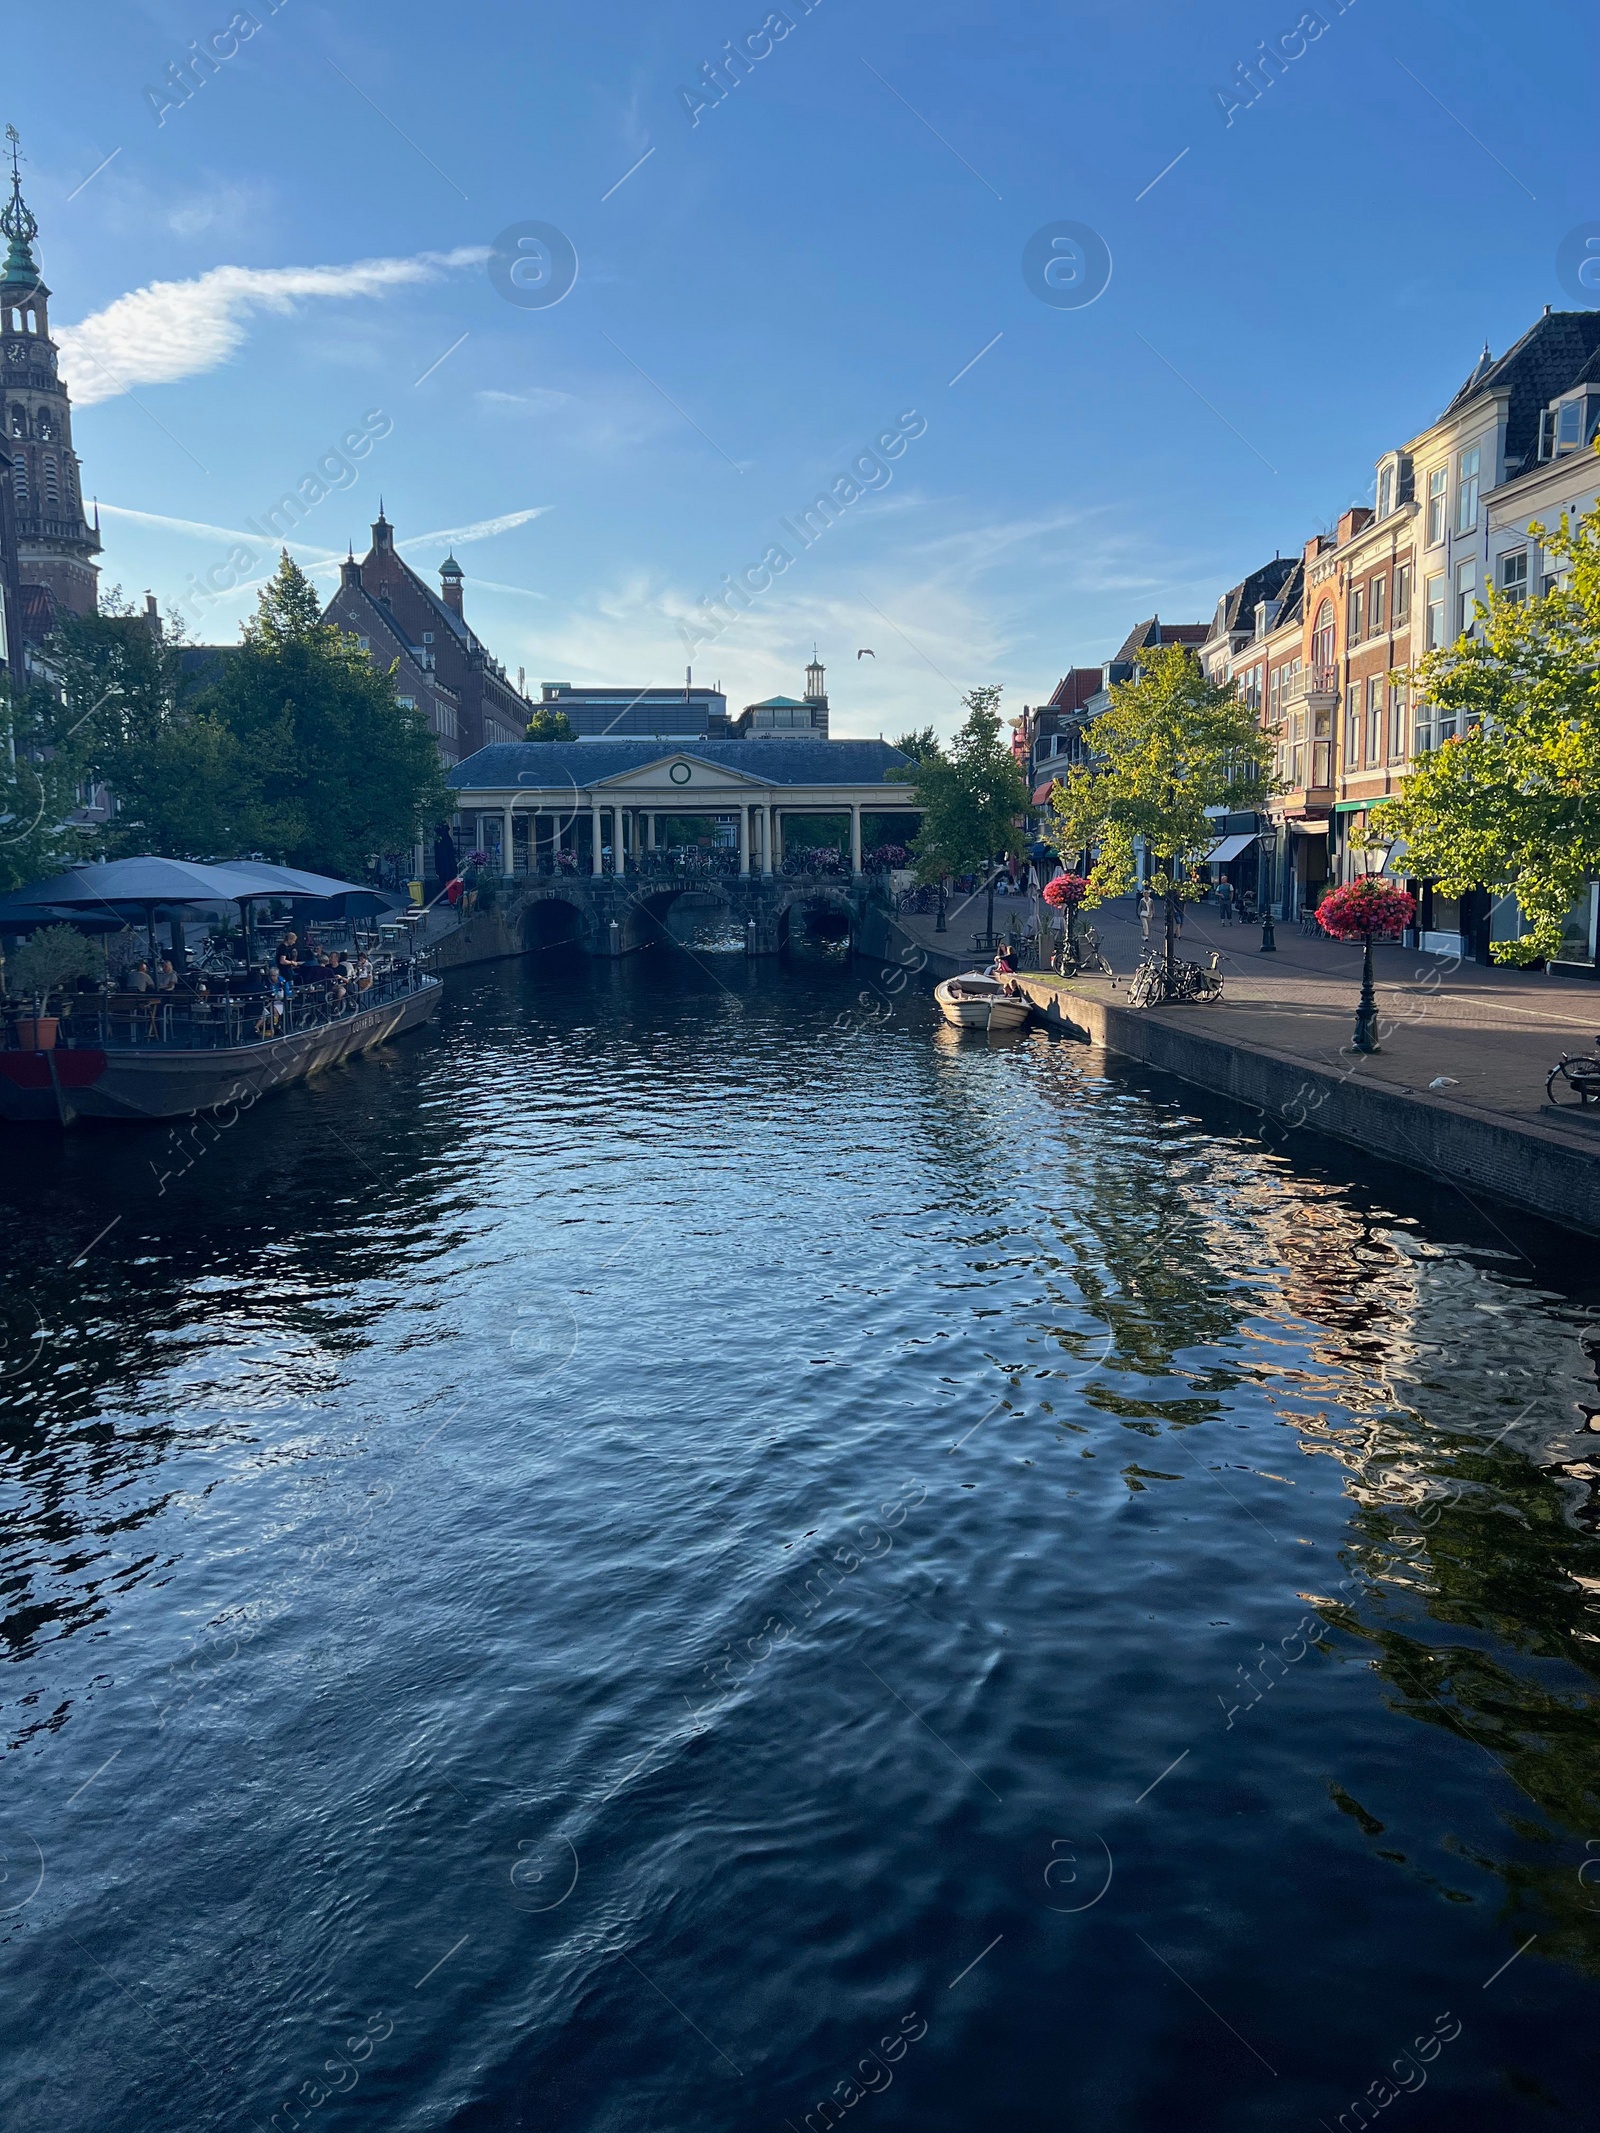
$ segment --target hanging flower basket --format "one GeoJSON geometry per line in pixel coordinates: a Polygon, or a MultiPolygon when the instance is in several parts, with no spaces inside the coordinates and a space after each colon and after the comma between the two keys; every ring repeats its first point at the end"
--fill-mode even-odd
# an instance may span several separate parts
{"type": "Polygon", "coordinates": [[[1317,924],[1331,937],[1342,940],[1359,940],[1398,935],[1415,921],[1416,900],[1407,892],[1381,876],[1361,877],[1328,892],[1316,907],[1317,924]]]}
{"type": "Polygon", "coordinates": [[[1075,909],[1082,903],[1088,887],[1087,877],[1069,872],[1057,876],[1045,886],[1042,893],[1045,903],[1055,910],[1075,909]]]}

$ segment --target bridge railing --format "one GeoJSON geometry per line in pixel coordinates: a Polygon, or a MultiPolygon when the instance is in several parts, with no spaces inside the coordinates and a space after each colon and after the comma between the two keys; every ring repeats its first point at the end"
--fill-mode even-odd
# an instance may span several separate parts
{"type": "Polygon", "coordinates": [[[739,873],[739,853],[735,850],[688,846],[645,851],[629,859],[628,871],[643,878],[687,881],[734,876],[739,873]]]}

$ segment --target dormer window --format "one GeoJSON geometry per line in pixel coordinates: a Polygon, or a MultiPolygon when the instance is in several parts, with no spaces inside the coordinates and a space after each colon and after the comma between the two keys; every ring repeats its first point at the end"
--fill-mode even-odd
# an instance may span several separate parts
{"type": "Polygon", "coordinates": [[[1600,395],[1584,393],[1558,403],[1544,411],[1541,417],[1538,457],[1547,460],[1581,450],[1594,433],[1600,410],[1600,395]]]}
{"type": "Polygon", "coordinates": [[[1395,466],[1387,462],[1379,471],[1377,491],[1377,515],[1379,519],[1385,518],[1394,510],[1395,498],[1395,466]]]}
{"type": "Polygon", "coordinates": [[[425,646],[430,645],[435,641],[433,632],[425,630],[422,634],[422,642],[425,646]]]}

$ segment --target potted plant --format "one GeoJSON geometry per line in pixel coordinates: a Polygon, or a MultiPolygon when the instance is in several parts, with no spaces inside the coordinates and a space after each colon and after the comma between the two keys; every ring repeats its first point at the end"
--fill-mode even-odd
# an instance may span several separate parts
{"type": "Polygon", "coordinates": [[[1376,935],[1394,938],[1415,921],[1415,898],[1382,875],[1361,876],[1325,894],[1316,907],[1316,922],[1330,937],[1343,940],[1361,939],[1364,945],[1362,986],[1353,1039],[1353,1050],[1369,1054],[1378,1052],[1378,1019],[1373,979],[1372,942],[1376,935]]]}
{"type": "Polygon", "coordinates": [[[34,1013],[18,1015],[18,1042],[24,1051],[45,1051],[55,1049],[59,1020],[49,1012],[53,994],[79,978],[99,977],[105,961],[99,946],[66,924],[40,928],[9,958],[9,978],[20,1000],[32,1001],[34,1013]]]}
{"type": "Polygon", "coordinates": [[[1074,938],[1074,919],[1076,910],[1082,903],[1089,885],[1086,877],[1069,871],[1058,875],[1045,886],[1042,893],[1045,904],[1051,908],[1065,913],[1064,961],[1076,972],[1076,944],[1074,938]]]}

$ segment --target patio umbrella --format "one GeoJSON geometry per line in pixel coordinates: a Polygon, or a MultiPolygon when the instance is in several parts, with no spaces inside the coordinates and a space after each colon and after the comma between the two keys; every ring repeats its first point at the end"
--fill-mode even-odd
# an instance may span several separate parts
{"type": "Polygon", "coordinates": [[[147,856],[79,866],[22,892],[31,901],[81,912],[119,913],[131,908],[144,914],[151,960],[155,959],[155,919],[157,910],[174,906],[240,903],[253,896],[282,893],[274,883],[246,879],[246,870],[147,856]]]}

